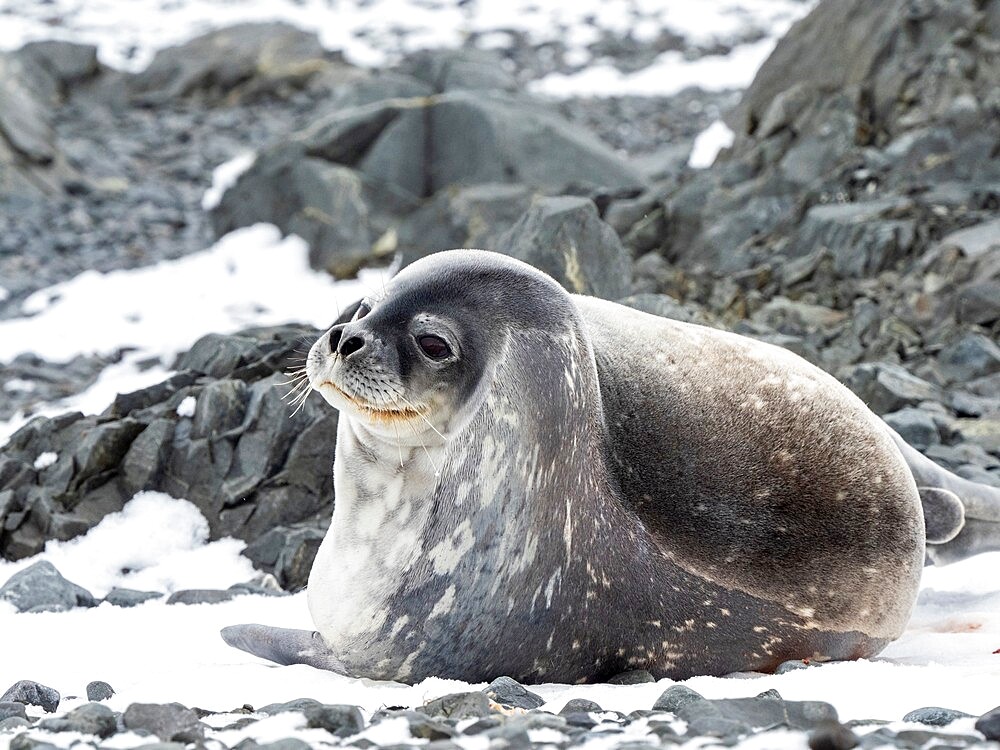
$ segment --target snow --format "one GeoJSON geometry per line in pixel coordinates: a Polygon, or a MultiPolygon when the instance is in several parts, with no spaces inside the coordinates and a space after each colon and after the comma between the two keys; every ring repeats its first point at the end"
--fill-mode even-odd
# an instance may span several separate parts
{"type": "Polygon", "coordinates": [[[191,418],[195,415],[197,400],[195,396],[187,396],[181,401],[176,410],[177,415],[184,418],[191,418]]]}
{"type": "Polygon", "coordinates": [[[712,166],[718,154],[722,150],[731,146],[734,140],[735,134],[722,120],[716,120],[697,136],[694,142],[691,154],[687,164],[694,169],[703,169],[712,166]]]}
{"type": "Polygon", "coordinates": [[[36,459],[33,464],[33,468],[38,471],[43,470],[54,464],[58,459],[58,454],[54,452],[42,452],[36,459]]]}
{"type": "MultiPolygon", "coordinates": [[[[134,71],[144,69],[157,50],[186,41],[209,30],[251,21],[283,21],[317,33],[325,48],[342,51],[349,62],[380,67],[415,49],[460,46],[471,34],[483,34],[485,46],[496,46],[511,35],[523,35],[533,44],[553,43],[566,46],[566,59],[581,64],[602,62],[587,48],[604,34],[631,35],[639,41],[654,41],[663,30],[679,34],[691,43],[708,46],[724,40],[764,36],[763,40],[737,45],[733,54],[688,61],[674,50],[663,54],[652,66],[632,74],[621,74],[601,65],[570,76],[552,76],[537,84],[536,91],[557,95],[649,93],[667,94],[697,83],[711,89],[745,86],[778,37],[814,3],[795,0],[645,0],[519,0],[467,3],[454,0],[430,3],[407,0],[275,0],[240,3],[223,0],[128,0],[49,0],[45,3],[26,3],[21,0],[0,0],[3,33],[0,37],[0,49],[13,49],[28,41],[57,37],[96,44],[101,61],[113,67],[134,71]]],[[[210,190],[205,199],[209,203],[218,195],[210,190]]]]}
{"type": "Polygon", "coordinates": [[[212,174],[212,184],[205,192],[201,204],[202,210],[209,211],[215,208],[221,200],[224,193],[233,186],[241,175],[252,167],[256,160],[256,153],[248,152],[237,156],[215,168],[212,174]]]}
{"type": "MultiPolygon", "coordinates": [[[[383,272],[366,270],[355,280],[339,282],[309,267],[307,244],[295,235],[283,238],[274,225],[260,224],[227,234],[208,250],[140,269],[115,271],[105,274],[90,271],[30,295],[23,304],[24,317],[0,321],[0,365],[27,351],[51,361],[66,361],[79,354],[111,354],[123,348],[129,349],[121,361],[104,369],[96,382],[84,392],[36,410],[31,414],[47,416],[76,410],[88,414],[101,413],[117,395],[159,383],[170,375],[169,363],[206,333],[231,333],[248,327],[297,322],[326,328],[339,314],[340,309],[384,284],[383,272]],[[149,368],[151,358],[160,362],[149,368]]],[[[0,446],[29,419],[21,412],[0,425],[0,446]]]]}

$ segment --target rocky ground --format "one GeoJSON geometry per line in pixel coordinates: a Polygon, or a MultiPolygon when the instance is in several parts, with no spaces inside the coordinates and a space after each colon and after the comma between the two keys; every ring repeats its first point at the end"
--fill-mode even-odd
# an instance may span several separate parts
{"type": "MultiPolygon", "coordinates": [[[[383,70],[359,69],[324,49],[314,35],[278,23],[226,29],[159,53],[143,73],[123,73],[99,65],[93,47],[62,42],[35,43],[0,57],[0,318],[20,317],[35,292],[90,268],[102,271],[146,265],[196,252],[233,229],[265,221],[308,241],[312,266],[343,279],[370,265],[405,264],[436,250],[471,245],[515,255],[547,271],[572,291],[614,299],[656,314],[722,327],[785,346],[839,377],[915,447],[962,476],[1000,487],[1000,4],[996,2],[825,0],[786,36],[747,91],[548,101],[524,94],[525,84],[547,73],[572,69],[557,51],[525,43],[490,52],[474,48],[415,52],[383,70]],[[722,114],[736,139],[709,170],[687,166],[694,137],[722,114]],[[215,205],[202,206],[213,168],[251,150],[257,158],[215,205]]],[[[276,385],[315,330],[288,326],[204,337],[174,363],[170,381],[117,398],[103,414],[36,418],[13,436],[0,455],[0,555],[17,560],[87,531],[141,490],[160,490],[195,503],[210,521],[212,538],[232,535],[248,541],[247,556],[282,591],[300,590],[329,518],[332,490],[329,466],[337,415],[312,401],[290,420],[276,385]]],[[[507,712],[478,693],[421,712],[388,710],[371,721],[403,718],[414,736],[447,744],[458,735],[577,744],[586,730],[626,734],[640,720],[664,743],[681,743],[694,732],[724,739],[780,725],[811,731],[811,747],[851,747],[859,740],[822,710],[763,695],[751,706],[704,700],[624,717],[581,705],[557,714],[507,712]]],[[[23,354],[0,371],[0,420],[84,389],[122,352],[59,363],[23,354]]],[[[120,716],[89,704],[39,727],[55,731],[91,726],[100,737],[139,727],[167,742],[205,737],[204,717],[188,709],[133,707],[120,716]]],[[[365,728],[347,707],[301,706],[310,725],[347,738],[365,728]]],[[[644,46],[607,43],[605,53],[626,70],[681,42],[665,38],[644,46]]],[[[0,728],[27,725],[23,707],[41,688],[15,686],[0,702],[0,728]]],[[[870,731],[861,744],[922,747],[929,737],[870,731]]],[[[18,608],[86,606],[97,602],[78,592],[18,608]]],[[[55,570],[36,572],[24,591],[48,592],[55,570]]],[[[976,725],[986,736],[1000,740],[995,714],[976,725]]],[[[233,591],[184,594],[218,601],[233,591]]],[[[958,748],[976,741],[972,735],[945,739],[958,748]]]]}
{"type": "MultiPolygon", "coordinates": [[[[309,698],[259,707],[246,705],[221,713],[173,704],[132,704],[119,713],[101,704],[115,693],[107,682],[93,681],[86,686],[87,702],[56,718],[45,718],[37,711],[56,712],[61,701],[58,691],[26,680],[16,683],[0,697],[0,730],[34,726],[58,742],[60,734],[77,733],[120,744],[121,740],[166,743],[158,747],[180,748],[249,735],[234,746],[245,750],[261,747],[273,750],[302,750],[322,744],[358,747],[391,746],[405,747],[418,744],[438,750],[475,747],[617,747],[631,750],[682,745],[691,741],[729,747],[742,738],[751,738],[755,746],[786,746],[804,739],[811,750],[842,750],[885,747],[920,748],[930,743],[953,748],[985,746],[981,737],[1000,741],[1000,713],[994,711],[975,720],[975,731],[933,731],[956,721],[974,718],[950,709],[927,707],[912,711],[905,720],[928,728],[893,731],[877,721],[839,722],[834,707],[819,701],[786,701],[773,689],[752,698],[709,700],[684,685],[668,687],[648,709],[624,713],[606,710],[589,699],[570,699],[557,713],[541,710],[544,699],[509,678],[502,676],[479,691],[450,694],[413,708],[386,706],[375,712],[367,722],[356,705],[324,704],[309,698]],[[261,743],[250,738],[281,714],[289,714],[299,737],[261,743]]],[[[11,750],[43,750],[43,743],[24,733],[11,740],[11,750]]],[[[646,674],[630,673],[622,676],[623,682],[651,680],[646,674]]]]}

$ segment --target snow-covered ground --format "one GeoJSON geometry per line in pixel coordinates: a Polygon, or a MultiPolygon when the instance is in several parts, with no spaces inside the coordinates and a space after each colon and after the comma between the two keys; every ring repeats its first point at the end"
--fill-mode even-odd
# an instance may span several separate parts
{"type": "MultiPolygon", "coordinates": [[[[22,644],[20,648],[5,648],[0,668],[0,682],[29,678],[58,689],[66,697],[61,712],[79,705],[87,682],[104,679],[118,692],[107,704],[118,711],[135,702],[177,702],[217,711],[311,697],[323,702],[358,704],[369,714],[384,705],[418,705],[447,693],[482,687],[434,678],[413,686],[351,679],[303,666],[276,667],[224,645],[217,633],[225,624],[259,622],[287,627],[310,628],[304,594],[282,597],[247,595],[219,605],[165,605],[161,599],[123,610],[108,604],[61,613],[15,614],[9,605],[0,604],[0,629],[6,644],[22,644]]],[[[833,664],[753,679],[692,678],[684,684],[711,698],[751,696],[774,687],[787,699],[825,700],[835,705],[843,719],[878,719],[898,721],[908,710],[927,705],[945,706],[978,715],[994,707],[1000,659],[1000,589],[995,578],[1000,552],[944,568],[927,569],[919,604],[908,632],[875,660],[833,664]]],[[[254,571],[239,553],[243,544],[229,539],[206,543],[207,524],[192,504],[157,493],[142,493],[79,540],[50,544],[40,556],[15,563],[0,563],[0,581],[38,559],[49,559],[72,580],[100,596],[116,585],[167,593],[192,586],[223,587],[250,579],[254,571]]],[[[544,685],[533,688],[547,701],[545,710],[558,711],[571,697],[589,698],[609,710],[648,709],[671,682],[663,679],[657,684],[572,686],[544,685]]],[[[252,727],[252,733],[273,732],[272,740],[292,733],[304,725],[300,717],[288,716],[252,727]]],[[[972,720],[963,720],[950,727],[957,732],[971,730],[972,720]]],[[[230,731],[222,739],[231,746],[242,736],[230,731]]],[[[803,746],[801,735],[789,739],[790,746],[803,746]]],[[[0,735],[0,748],[10,738],[0,735]]]]}
{"type": "MultiPolygon", "coordinates": [[[[168,368],[174,357],[207,332],[228,333],[249,327],[295,322],[325,327],[338,317],[341,308],[377,289],[384,279],[379,271],[363,271],[357,280],[337,283],[327,275],[310,270],[307,245],[296,236],[282,238],[275,226],[263,224],[231,232],[209,249],[175,260],[137,269],[108,273],[86,272],[69,281],[36,292],[23,302],[24,317],[0,321],[0,365],[27,351],[50,361],[66,361],[78,354],[108,354],[122,348],[130,349],[121,362],[106,369],[90,389],[34,413],[55,414],[73,410],[99,414],[116,396],[163,381],[169,374],[168,368]],[[161,364],[147,369],[143,363],[154,357],[161,364]]],[[[20,414],[5,422],[0,421],[0,447],[27,419],[20,414]]]]}
{"type": "Polygon", "coordinates": [[[587,68],[571,75],[553,75],[536,83],[538,92],[554,95],[672,94],[691,84],[714,90],[745,86],[785,30],[813,6],[809,0],[535,0],[460,2],[456,0],[279,0],[244,2],[227,0],[46,0],[0,0],[0,49],[13,49],[28,41],[55,37],[96,44],[102,62],[121,69],[144,69],[157,49],[183,42],[202,32],[243,22],[282,20],[317,33],[326,48],[342,51],[349,61],[363,65],[380,66],[411,50],[457,46],[474,33],[485,47],[509,44],[511,35],[522,35],[535,44],[554,42],[566,45],[568,62],[587,68]],[[589,49],[607,33],[646,42],[654,40],[664,31],[683,37],[689,44],[709,48],[719,42],[740,41],[732,53],[690,60],[677,51],[665,51],[648,67],[630,74],[618,73],[589,49]]]}

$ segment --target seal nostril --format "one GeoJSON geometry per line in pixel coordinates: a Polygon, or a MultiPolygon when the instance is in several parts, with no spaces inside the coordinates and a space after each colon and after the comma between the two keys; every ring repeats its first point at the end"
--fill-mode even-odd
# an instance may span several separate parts
{"type": "Polygon", "coordinates": [[[329,347],[331,353],[336,352],[338,348],[342,334],[342,328],[335,328],[330,330],[328,338],[329,347]]]}
{"type": "Polygon", "coordinates": [[[346,357],[363,348],[364,344],[364,340],[360,337],[354,336],[340,344],[339,350],[340,354],[346,357]]]}

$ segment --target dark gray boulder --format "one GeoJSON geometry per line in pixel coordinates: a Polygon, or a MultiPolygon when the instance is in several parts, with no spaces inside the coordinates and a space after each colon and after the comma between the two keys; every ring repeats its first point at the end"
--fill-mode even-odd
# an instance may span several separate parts
{"type": "Polygon", "coordinates": [[[908,406],[915,406],[924,401],[940,401],[942,394],[938,387],[911,374],[898,365],[879,363],[865,363],[850,368],[841,380],[874,411],[878,414],[893,412],[908,406]]]}
{"type": "Polygon", "coordinates": [[[325,535],[325,529],[308,525],[291,526],[280,526],[266,532],[249,543],[243,554],[251,560],[256,568],[274,575],[278,582],[284,590],[293,592],[301,590],[306,586],[313,562],[325,535]]]}
{"type": "Polygon", "coordinates": [[[337,412],[313,396],[295,416],[282,398],[289,388],[280,384],[317,331],[295,327],[255,330],[236,335],[205,337],[175,364],[180,373],[169,380],[134,393],[120,395],[103,415],[86,417],[76,414],[36,419],[14,434],[4,450],[0,475],[0,515],[6,531],[0,538],[0,553],[13,559],[37,553],[49,538],[83,533],[141,490],[157,490],[195,502],[209,521],[213,538],[233,534],[249,541],[278,526],[306,522],[321,528],[330,516],[333,494],[331,464],[336,432],[337,412]],[[32,468],[36,457],[47,450],[59,454],[57,462],[40,473],[32,468]],[[197,401],[193,417],[179,416],[177,407],[189,396],[197,401]]]}
{"type": "Polygon", "coordinates": [[[365,723],[359,707],[352,705],[346,705],[333,704],[329,705],[313,705],[305,708],[304,713],[309,727],[324,729],[337,737],[345,738],[358,733],[364,729],[365,723]]]}
{"type": "Polygon", "coordinates": [[[105,596],[104,601],[114,606],[125,607],[132,607],[142,603],[153,599],[162,598],[163,594],[159,592],[154,592],[140,591],[115,587],[105,596]]]}
{"type": "Polygon", "coordinates": [[[497,250],[528,263],[551,275],[570,292],[597,296],[607,299],[617,299],[626,295],[630,287],[631,271],[628,255],[614,231],[600,219],[595,205],[589,199],[567,196],[552,198],[536,198],[528,210],[515,225],[497,239],[497,250]]]}
{"type": "Polygon", "coordinates": [[[503,59],[491,51],[472,48],[444,49],[422,50],[405,57],[398,67],[399,71],[426,84],[436,93],[464,90],[488,91],[493,90],[516,91],[518,87],[517,79],[506,70],[503,59]]]}
{"type": "Polygon", "coordinates": [[[133,703],[127,707],[122,717],[124,728],[134,731],[144,731],[157,736],[161,741],[189,743],[203,741],[205,728],[194,711],[178,703],[162,704],[147,704],[133,703]]]}
{"type": "Polygon", "coordinates": [[[444,189],[403,220],[398,226],[396,248],[403,266],[430,253],[457,248],[469,248],[502,251],[497,239],[515,224],[531,205],[531,191],[522,185],[488,183],[480,185],[444,189]]]}
{"type": "Polygon", "coordinates": [[[54,689],[29,680],[20,680],[6,690],[0,698],[0,704],[9,703],[17,703],[38,706],[48,713],[54,713],[57,709],[61,699],[60,693],[54,689]]]}
{"type": "Polygon", "coordinates": [[[97,600],[84,588],[66,580],[49,561],[39,561],[12,576],[0,589],[0,600],[6,601],[14,605],[21,612],[63,611],[78,607],[92,607],[97,605],[97,600]]]}
{"type": "Polygon", "coordinates": [[[210,32],[183,44],[161,50],[144,71],[128,79],[129,91],[134,99],[144,104],[153,105],[198,94],[204,101],[215,102],[228,98],[245,98],[258,95],[279,93],[283,90],[301,88],[314,76],[331,63],[315,35],[284,23],[246,23],[210,32]]]}
{"type": "Polygon", "coordinates": [[[510,677],[502,676],[492,681],[483,691],[491,700],[501,704],[530,710],[538,708],[545,703],[544,699],[532,692],[510,677]]]}
{"type": "Polygon", "coordinates": [[[930,446],[941,441],[938,425],[932,416],[926,411],[914,408],[907,408],[884,415],[884,419],[906,442],[919,450],[924,450],[930,446]]]}
{"type": "Polygon", "coordinates": [[[1000,707],[997,707],[979,717],[975,724],[975,729],[983,734],[987,740],[1000,741],[1000,707]]]}
{"type": "Polygon", "coordinates": [[[74,709],[62,717],[43,720],[38,726],[41,729],[53,732],[78,732],[84,734],[96,735],[104,740],[117,732],[117,715],[109,708],[99,703],[92,703],[85,704],[74,709]]]}
{"type": "Polygon", "coordinates": [[[1000,371],[1000,349],[995,342],[986,336],[976,333],[969,333],[959,338],[944,348],[938,355],[938,363],[948,378],[959,383],[991,375],[1000,371]]]}
{"type": "Polygon", "coordinates": [[[674,685],[666,689],[655,702],[652,708],[656,711],[664,711],[677,714],[686,706],[690,704],[706,700],[702,695],[687,687],[682,685],[674,685]]]}

